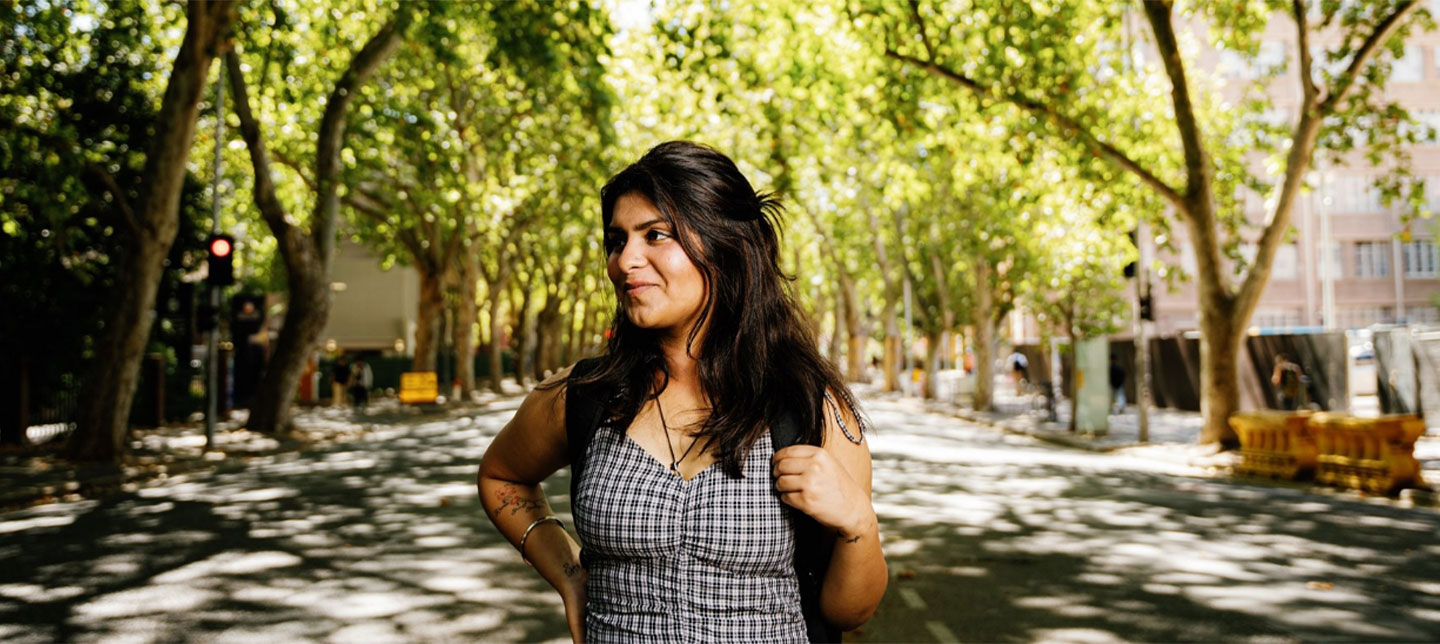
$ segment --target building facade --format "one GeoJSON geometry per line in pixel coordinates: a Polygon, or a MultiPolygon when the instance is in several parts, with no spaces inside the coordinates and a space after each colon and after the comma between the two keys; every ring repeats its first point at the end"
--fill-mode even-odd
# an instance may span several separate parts
{"type": "MultiPolygon", "coordinates": [[[[1404,221],[1400,204],[1385,206],[1373,184],[1374,178],[1395,168],[1369,164],[1362,151],[1333,159],[1318,151],[1307,182],[1313,188],[1296,203],[1291,222],[1297,234],[1278,251],[1268,284],[1251,319],[1251,326],[1275,330],[1307,328],[1350,329],[1377,324],[1440,323],[1440,253],[1437,249],[1434,220],[1404,221]]],[[[1268,82],[1267,93],[1273,103],[1275,118],[1296,122],[1300,97],[1295,29],[1292,21],[1278,15],[1263,34],[1259,58],[1252,62],[1221,52],[1202,50],[1197,64],[1223,83],[1221,91],[1226,100],[1237,105],[1246,88],[1268,68],[1288,61],[1288,69],[1268,82]]],[[[1440,32],[1412,32],[1385,88],[1385,97],[1398,102],[1422,123],[1440,130],[1440,32]]],[[[1194,279],[1169,287],[1157,278],[1154,289],[1155,333],[1172,334],[1197,329],[1200,320],[1194,279]]],[[[1440,140],[1432,134],[1425,142],[1409,147],[1411,173],[1427,181],[1428,208],[1440,213],[1440,140]]],[[[1194,276],[1195,258],[1179,222],[1173,228],[1175,254],[1158,253],[1160,262],[1194,276]]],[[[1267,217],[1262,198],[1245,199],[1247,216],[1258,223],[1267,217]]],[[[1312,51],[1333,49],[1338,33],[1313,34],[1312,51]]],[[[1427,0],[1432,14],[1440,17],[1440,0],[1427,0]]]]}

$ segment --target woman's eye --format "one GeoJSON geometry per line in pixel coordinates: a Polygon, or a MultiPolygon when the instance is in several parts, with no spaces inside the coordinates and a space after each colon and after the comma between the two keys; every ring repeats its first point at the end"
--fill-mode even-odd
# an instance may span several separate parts
{"type": "Polygon", "coordinates": [[[665,231],[654,229],[647,231],[646,236],[647,240],[652,242],[659,241],[671,238],[669,233],[665,231]]]}

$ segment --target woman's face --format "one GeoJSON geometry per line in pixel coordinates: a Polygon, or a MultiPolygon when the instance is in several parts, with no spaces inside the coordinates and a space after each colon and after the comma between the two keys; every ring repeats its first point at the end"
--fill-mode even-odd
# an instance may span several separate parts
{"type": "Polygon", "coordinates": [[[704,278],[675,237],[675,232],[650,200],[639,193],[629,193],[617,198],[611,218],[604,232],[608,274],[627,317],[639,328],[669,331],[675,337],[687,335],[702,311],[706,297],[704,278]]]}

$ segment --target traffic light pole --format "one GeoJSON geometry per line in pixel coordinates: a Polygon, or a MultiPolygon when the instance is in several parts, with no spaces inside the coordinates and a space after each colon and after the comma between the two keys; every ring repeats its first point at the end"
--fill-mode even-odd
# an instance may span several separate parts
{"type": "MultiPolygon", "coordinates": [[[[207,279],[210,309],[218,318],[208,332],[206,357],[207,369],[205,428],[205,451],[213,450],[218,403],[219,335],[218,313],[220,303],[221,287],[212,279],[207,279]]],[[[216,134],[213,166],[212,189],[212,236],[219,233],[220,199],[219,195],[221,179],[225,116],[224,104],[225,100],[226,68],[222,62],[219,66],[219,76],[216,93],[216,134]]]]}
{"type": "Polygon", "coordinates": [[[1138,442],[1147,443],[1149,439],[1148,410],[1150,395],[1149,386],[1150,382],[1147,328],[1147,320],[1140,310],[1140,302],[1150,299],[1150,313],[1153,318],[1153,300],[1151,296],[1149,281],[1150,271],[1150,260],[1146,248],[1149,237],[1148,223],[1142,220],[1138,223],[1136,237],[1138,254],[1135,275],[1137,305],[1135,313],[1135,367],[1133,371],[1135,375],[1138,434],[1138,442]]]}

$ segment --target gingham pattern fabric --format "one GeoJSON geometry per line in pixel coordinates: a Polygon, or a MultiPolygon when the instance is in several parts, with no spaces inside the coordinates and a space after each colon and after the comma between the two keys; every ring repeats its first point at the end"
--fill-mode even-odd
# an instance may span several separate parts
{"type": "Polygon", "coordinates": [[[755,443],[743,465],[744,478],[730,478],[717,463],[684,482],[623,432],[603,423],[589,446],[584,474],[573,507],[575,526],[584,546],[584,559],[588,572],[587,642],[806,642],[807,637],[794,565],[794,534],[785,508],[774,491],[769,469],[773,450],[768,433],[755,443]]]}

